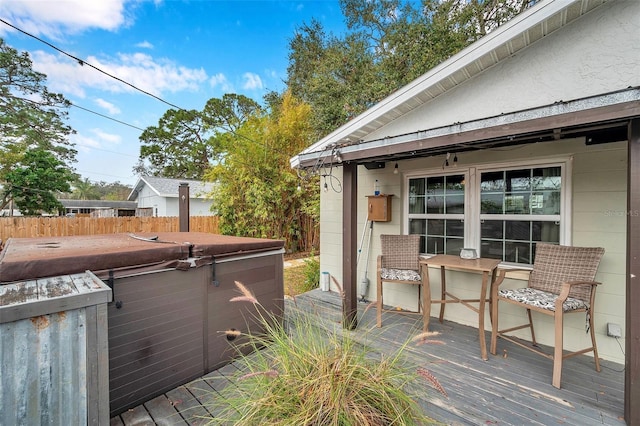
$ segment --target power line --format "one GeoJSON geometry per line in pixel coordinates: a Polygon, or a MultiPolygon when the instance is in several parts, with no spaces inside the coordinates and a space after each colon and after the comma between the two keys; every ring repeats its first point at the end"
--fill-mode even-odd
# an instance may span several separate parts
{"type": "MultiPolygon", "coordinates": [[[[72,59],[82,66],[86,65],[105,75],[114,79],[122,83],[163,103],[179,110],[186,111],[186,110],[138,87],[91,64],[32,34],[26,31],[21,29],[1,18],[0,17],[0,22],[26,35],[35,39],[68,57],[72,59]]],[[[279,151],[267,145],[241,134],[230,128],[226,130],[236,136],[255,144],[260,145],[266,149],[275,152],[279,151]]],[[[72,105],[78,108],[114,121],[127,126],[143,131],[143,129],[96,112],[79,106],[72,103],[72,105]]]]}
{"type": "Polygon", "coordinates": [[[131,124],[100,113],[89,109],[78,105],[74,103],[71,103],[71,106],[73,106],[77,108],[85,111],[113,121],[138,130],[142,131],[146,130],[131,124]]]}
{"type": "Polygon", "coordinates": [[[11,24],[0,17],[0,22],[18,31],[43,43],[55,50],[72,59],[82,66],[86,65],[105,75],[114,79],[132,88],[158,100],[170,106],[179,110],[184,110],[184,109],[161,98],[134,85],[95,66],[69,53],[46,41],[34,35],[11,24]]]}

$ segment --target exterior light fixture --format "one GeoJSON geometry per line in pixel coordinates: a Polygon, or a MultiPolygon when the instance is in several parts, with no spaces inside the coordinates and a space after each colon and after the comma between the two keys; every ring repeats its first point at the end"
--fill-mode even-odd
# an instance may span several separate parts
{"type": "Polygon", "coordinates": [[[398,174],[398,163],[396,162],[395,164],[393,173],[396,174],[398,174]]]}

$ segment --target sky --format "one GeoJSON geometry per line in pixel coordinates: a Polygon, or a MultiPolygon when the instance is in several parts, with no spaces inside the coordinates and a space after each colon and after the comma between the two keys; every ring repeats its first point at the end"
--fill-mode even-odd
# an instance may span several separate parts
{"type": "Polygon", "coordinates": [[[31,35],[26,35],[0,22],[0,35],[10,47],[30,53],[34,69],[46,74],[49,91],[63,94],[74,105],[69,110],[68,124],[78,132],[70,137],[78,149],[76,172],[94,182],[118,182],[132,186],[138,181],[132,170],[137,161],[140,147],[139,136],[146,127],[157,125],[159,119],[171,106],[75,60],[51,47],[47,43],[169,103],[185,109],[201,110],[210,98],[220,98],[226,93],[242,94],[261,103],[266,92],[284,90],[290,42],[298,28],[316,18],[327,31],[340,36],[346,29],[338,0],[81,0],[0,0],[0,18],[31,35]]]}

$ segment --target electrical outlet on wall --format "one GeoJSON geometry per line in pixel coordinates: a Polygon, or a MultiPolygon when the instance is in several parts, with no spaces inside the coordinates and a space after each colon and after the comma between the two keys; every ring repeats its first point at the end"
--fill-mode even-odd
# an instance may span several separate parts
{"type": "Polygon", "coordinates": [[[611,337],[618,338],[622,337],[621,336],[621,328],[618,324],[612,323],[608,323],[607,326],[607,335],[611,337]]]}

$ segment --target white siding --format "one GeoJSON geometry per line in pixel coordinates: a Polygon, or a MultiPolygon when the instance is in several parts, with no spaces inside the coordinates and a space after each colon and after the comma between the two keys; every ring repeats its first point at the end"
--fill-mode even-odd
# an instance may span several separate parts
{"type": "MultiPolygon", "coordinates": [[[[572,202],[571,230],[572,244],[580,246],[602,246],[607,250],[596,278],[603,283],[599,288],[595,310],[596,330],[600,357],[623,363],[624,357],[617,342],[606,335],[606,324],[613,321],[624,329],[626,218],[626,142],[586,146],[583,139],[577,139],[521,146],[513,148],[464,153],[459,155],[459,168],[497,163],[506,164],[512,161],[565,158],[571,160],[572,202]]],[[[376,222],[373,227],[372,247],[367,272],[370,284],[367,299],[373,301],[376,296],[376,258],[380,251],[379,235],[385,233],[405,233],[404,225],[403,173],[442,170],[443,157],[428,157],[398,163],[400,174],[393,174],[393,163],[387,163],[386,169],[368,170],[358,167],[358,243],[360,243],[366,220],[366,195],[372,195],[374,179],[380,179],[382,193],[393,194],[392,221],[387,223],[376,222]]],[[[329,272],[342,284],[342,194],[331,191],[321,193],[321,270],[329,272]]],[[[478,298],[477,290],[481,277],[475,274],[447,272],[448,289],[461,297],[478,298]]],[[[385,286],[385,304],[416,310],[417,291],[413,286],[385,286]]],[[[578,314],[566,320],[566,349],[576,349],[588,346],[589,335],[585,333],[585,316],[578,314]]],[[[477,327],[477,314],[460,305],[448,304],[445,319],[477,327]]],[[[536,315],[536,336],[541,344],[552,344],[553,324],[541,315],[536,315]]],[[[501,304],[501,325],[506,326],[524,318],[524,314],[501,304]]],[[[364,276],[367,243],[365,239],[358,267],[358,285],[364,276]]],[[[432,294],[440,294],[439,274],[433,268],[430,275],[432,283],[432,294]]],[[[333,168],[335,175],[342,180],[341,168],[333,168]]],[[[432,314],[438,315],[440,305],[433,305],[432,314]]],[[[504,285],[521,285],[521,282],[512,281],[504,285]]],[[[485,322],[489,331],[488,310],[485,322]]],[[[624,348],[624,338],[619,342],[624,348]]]]}
{"type": "Polygon", "coordinates": [[[640,58],[640,1],[613,1],[598,8],[564,28],[549,35],[535,44],[441,96],[368,135],[364,140],[371,140],[449,125],[555,103],[561,101],[569,101],[632,87],[640,86],[640,73],[637,68],[640,58]],[[637,19],[628,19],[633,15],[637,19]]]}
{"type": "MultiPolygon", "coordinates": [[[[154,208],[154,215],[161,217],[172,217],[179,216],[178,197],[163,197],[158,195],[145,184],[138,195],[137,201],[140,208],[146,207],[150,207],[154,208]]],[[[190,216],[211,216],[216,214],[211,211],[212,200],[206,200],[191,198],[190,203],[190,216]]]]}
{"type": "MultiPolygon", "coordinates": [[[[211,211],[212,200],[204,200],[191,198],[189,208],[189,212],[190,216],[212,216],[216,214],[211,211]]],[[[179,216],[179,206],[177,197],[165,197],[166,211],[166,216],[179,216]]]]}

